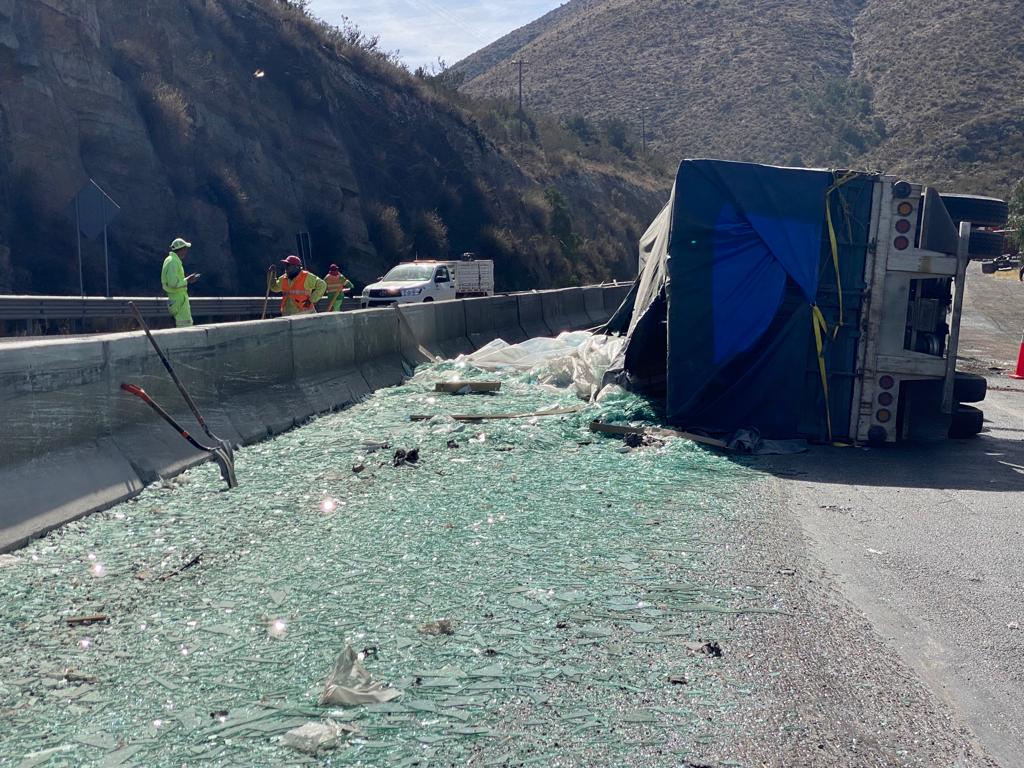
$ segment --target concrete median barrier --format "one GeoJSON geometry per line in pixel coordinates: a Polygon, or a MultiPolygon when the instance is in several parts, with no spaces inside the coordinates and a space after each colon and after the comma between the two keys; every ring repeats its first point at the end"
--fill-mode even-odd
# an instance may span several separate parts
{"type": "Polygon", "coordinates": [[[555,335],[562,332],[579,330],[591,327],[592,323],[586,311],[582,288],[566,288],[540,292],[542,306],[545,323],[555,335]]]}
{"type": "Polygon", "coordinates": [[[391,308],[384,310],[362,310],[351,313],[353,325],[353,339],[359,354],[358,367],[371,391],[401,383],[405,376],[405,369],[400,349],[399,336],[399,318],[391,308]]]}
{"type": "Polygon", "coordinates": [[[63,450],[48,452],[30,460],[0,466],[0,485],[3,489],[3,500],[0,504],[0,551],[16,548],[70,521],[96,511],[101,511],[131,498],[141,492],[145,484],[117,446],[107,439],[88,441],[63,450]]]}
{"type": "Polygon", "coordinates": [[[467,337],[466,318],[462,300],[402,305],[398,310],[406,321],[399,326],[402,355],[413,365],[424,362],[428,359],[417,349],[420,345],[436,358],[451,359],[472,352],[474,348],[467,337]]]}
{"type": "Polygon", "coordinates": [[[290,319],[292,362],[297,375],[294,380],[315,413],[322,413],[350,405],[368,394],[370,389],[357,365],[356,344],[353,319],[349,313],[330,313],[322,316],[310,315],[290,319]]]}
{"type": "Polygon", "coordinates": [[[585,311],[589,320],[589,327],[593,327],[598,325],[602,325],[608,320],[609,316],[605,307],[604,294],[604,288],[600,286],[589,286],[581,289],[583,295],[585,311]]]}
{"type": "Polygon", "coordinates": [[[520,325],[519,304],[516,296],[509,295],[467,299],[464,302],[466,324],[469,340],[476,350],[499,337],[509,344],[517,344],[529,338],[520,325]]]}
{"type": "Polygon", "coordinates": [[[629,294],[633,284],[625,284],[623,285],[617,285],[603,286],[602,289],[604,297],[604,305],[607,316],[606,320],[611,318],[625,299],[629,294]]]}
{"type": "Polygon", "coordinates": [[[516,294],[516,298],[519,311],[519,325],[527,338],[547,337],[552,335],[552,330],[547,324],[544,319],[541,293],[536,292],[516,294]]]}

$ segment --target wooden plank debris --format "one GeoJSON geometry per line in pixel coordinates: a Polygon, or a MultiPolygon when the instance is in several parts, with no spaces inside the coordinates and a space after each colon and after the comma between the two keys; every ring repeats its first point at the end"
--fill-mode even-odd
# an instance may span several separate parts
{"type": "Polygon", "coordinates": [[[614,425],[595,421],[590,423],[590,431],[598,433],[619,436],[634,434],[642,436],[647,435],[653,437],[674,437],[686,439],[702,444],[725,450],[729,449],[728,444],[721,440],[688,432],[652,427],[637,427],[614,425]]]}
{"type": "MultiPolygon", "coordinates": [[[[573,414],[582,411],[584,406],[568,408],[556,408],[528,413],[496,414],[478,414],[453,415],[450,417],[457,421],[473,423],[486,421],[519,419],[523,418],[542,417],[573,414]]],[[[435,417],[432,415],[413,414],[409,420],[416,422],[427,421],[435,417]]]]}
{"type": "Polygon", "coordinates": [[[435,392],[453,394],[490,393],[501,391],[501,383],[494,381],[445,381],[435,383],[435,392]]]}

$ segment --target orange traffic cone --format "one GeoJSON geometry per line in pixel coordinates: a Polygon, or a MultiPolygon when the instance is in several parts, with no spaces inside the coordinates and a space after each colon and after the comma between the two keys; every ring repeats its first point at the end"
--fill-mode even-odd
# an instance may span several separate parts
{"type": "Polygon", "coordinates": [[[1009,377],[1015,379],[1024,379],[1024,338],[1022,338],[1015,372],[1009,374],[1009,377]]]}

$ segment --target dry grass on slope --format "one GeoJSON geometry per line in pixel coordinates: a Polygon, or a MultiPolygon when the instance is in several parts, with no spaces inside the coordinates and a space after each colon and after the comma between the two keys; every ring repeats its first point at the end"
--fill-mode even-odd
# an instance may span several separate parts
{"type": "Polygon", "coordinates": [[[1019,0],[989,0],[967,3],[956,0],[871,0],[856,23],[856,73],[874,86],[873,110],[884,119],[891,139],[868,157],[881,166],[917,176],[946,188],[975,193],[1008,194],[1011,184],[1024,175],[1024,4],[1019,0]]]}
{"type": "Polygon", "coordinates": [[[528,60],[525,89],[528,103],[566,121],[577,113],[597,122],[613,117],[628,122],[637,141],[643,108],[651,141],[669,157],[712,156],[752,161],[815,165],[855,165],[902,173],[950,189],[1005,195],[1024,169],[1024,40],[1021,35],[1022,0],[740,0],[574,0],[553,13],[455,66],[475,75],[464,87],[474,94],[506,95],[515,84],[512,59],[528,60]],[[492,68],[479,72],[482,56],[492,68]]]}

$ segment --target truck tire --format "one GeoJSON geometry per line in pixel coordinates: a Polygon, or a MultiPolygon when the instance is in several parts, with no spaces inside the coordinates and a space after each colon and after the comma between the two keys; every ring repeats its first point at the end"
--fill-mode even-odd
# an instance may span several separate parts
{"type": "Polygon", "coordinates": [[[991,274],[995,273],[998,269],[998,265],[993,261],[986,261],[981,263],[981,271],[985,274],[991,274]]]}
{"type": "Polygon", "coordinates": [[[954,383],[954,401],[958,403],[976,403],[984,400],[987,393],[987,379],[983,376],[976,374],[956,372],[954,383]]]}
{"type": "Polygon", "coordinates": [[[1004,243],[1004,234],[991,232],[980,230],[971,231],[969,250],[969,255],[973,258],[985,258],[998,257],[1003,255],[1004,243]]]}
{"type": "Polygon", "coordinates": [[[966,439],[974,437],[982,431],[984,419],[984,415],[981,410],[969,405],[957,405],[953,414],[952,421],[948,435],[952,439],[966,439]]]}
{"type": "Polygon", "coordinates": [[[976,226],[983,226],[1001,228],[1007,223],[1009,210],[1006,202],[998,199],[986,197],[951,194],[941,194],[940,196],[947,210],[954,222],[969,222],[976,226]]]}

